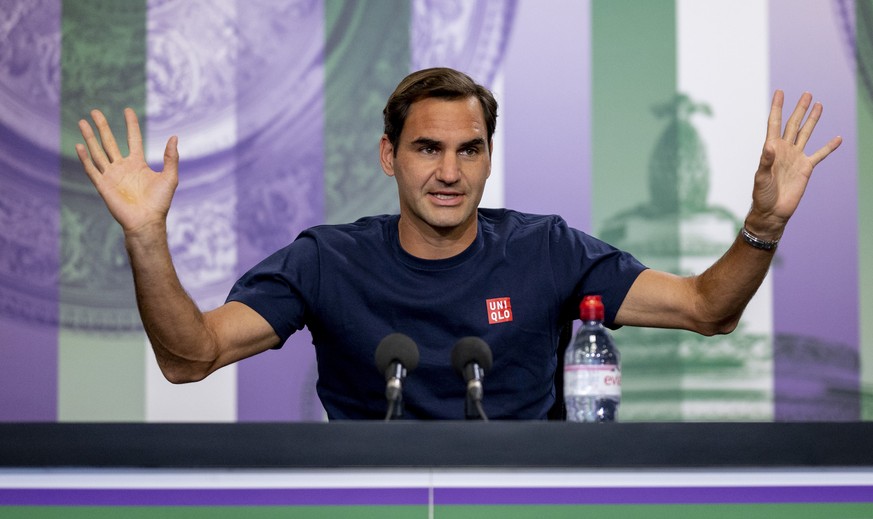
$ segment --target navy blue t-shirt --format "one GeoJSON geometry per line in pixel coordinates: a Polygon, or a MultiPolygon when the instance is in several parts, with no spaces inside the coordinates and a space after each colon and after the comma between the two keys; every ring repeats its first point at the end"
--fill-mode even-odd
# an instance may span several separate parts
{"type": "Polygon", "coordinates": [[[398,214],[367,217],[350,224],[317,226],[302,232],[295,241],[266,259],[238,280],[227,299],[249,305],[271,324],[283,343],[296,329],[310,328],[318,362],[317,392],[330,419],[383,419],[386,409],[384,376],[374,367],[374,352],[380,341],[390,333],[401,332],[412,338],[420,349],[420,363],[404,382],[405,417],[427,419],[464,419],[465,383],[451,368],[451,350],[461,337],[480,336],[492,349],[493,365],[484,380],[484,409],[489,418],[543,419],[555,400],[554,378],[557,346],[562,325],[578,316],[578,305],[585,294],[601,294],[605,306],[607,324],[611,324],[631,284],[645,267],[632,256],[567,225],[560,217],[527,214],[505,209],[479,209],[477,236],[473,244],[460,254],[444,260],[422,260],[403,251],[398,240],[398,214]]]}

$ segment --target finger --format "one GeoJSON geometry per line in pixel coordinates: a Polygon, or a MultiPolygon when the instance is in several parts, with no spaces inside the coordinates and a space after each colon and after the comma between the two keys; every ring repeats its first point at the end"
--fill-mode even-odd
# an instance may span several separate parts
{"type": "Polygon", "coordinates": [[[143,146],[143,141],[141,131],[135,111],[129,107],[124,110],[124,115],[127,127],[127,138],[129,150],[131,156],[144,157],[143,146]]]}
{"type": "Polygon", "coordinates": [[[812,162],[814,167],[823,160],[831,153],[837,149],[842,143],[842,136],[837,136],[832,139],[825,145],[814,153],[809,157],[812,162]]]}
{"type": "Polygon", "coordinates": [[[103,144],[103,148],[111,163],[112,162],[122,159],[122,155],[110,128],[107,120],[100,110],[93,110],[91,114],[97,128],[101,140],[103,144]]]}
{"type": "Polygon", "coordinates": [[[812,97],[810,93],[806,92],[800,97],[794,110],[786,123],[783,138],[789,142],[795,142],[802,121],[810,105],[812,97]]]}
{"type": "Polygon", "coordinates": [[[802,149],[805,147],[812,134],[814,129],[822,114],[823,108],[821,103],[817,102],[813,105],[809,115],[798,133],[795,143],[802,149]]]}
{"type": "Polygon", "coordinates": [[[96,186],[100,179],[101,173],[95,165],[90,156],[85,146],[77,143],[75,147],[76,152],[79,159],[82,164],[85,171],[92,183],[96,186]]]}
{"type": "Polygon", "coordinates": [[[109,161],[101,145],[88,122],[84,119],[79,121],[79,128],[84,140],[91,158],[99,171],[104,171],[108,167],[109,161]]]}
{"type": "Polygon", "coordinates": [[[784,94],[782,90],[776,90],[771,104],[771,108],[768,120],[767,129],[766,140],[774,139],[779,137],[782,129],[782,109],[784,101],[784,94]]]}

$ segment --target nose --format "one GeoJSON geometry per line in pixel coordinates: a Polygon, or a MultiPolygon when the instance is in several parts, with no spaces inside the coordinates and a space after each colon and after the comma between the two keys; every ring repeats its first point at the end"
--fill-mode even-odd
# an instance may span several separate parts
{"type": "Polygon", "coordinates": [[[436,173],[436,179],[446,184],[452,184],[458,181],[461,175],[460,168],[460,162],[455,154],[451,153],[447,153],[441,162],[436,173]]]}

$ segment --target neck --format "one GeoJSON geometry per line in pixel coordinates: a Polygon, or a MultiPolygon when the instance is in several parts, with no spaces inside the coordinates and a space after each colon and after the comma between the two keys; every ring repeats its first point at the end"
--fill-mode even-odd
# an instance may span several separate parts
{"type": "Polygon", "coordinates": [[[401,247],[408,253],[421,259],[434,260],[450,258],[466,250],[475,240],[478,230],[478,219],[474,216],[471,223],[464,226],[444,229],[430,227],[420,228],[401,215],[398,225],[398,235],[401,247]]]}

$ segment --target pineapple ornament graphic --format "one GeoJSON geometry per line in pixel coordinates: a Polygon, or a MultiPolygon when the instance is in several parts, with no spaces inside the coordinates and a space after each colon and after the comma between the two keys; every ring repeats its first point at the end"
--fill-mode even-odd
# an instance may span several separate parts
{"type": "MultiPolygon", "coordinates": [[[[703,337],[690,332],[627,327],[616,331],[616,343],[623,351],[623,419],[652,421],[713,420],[768,420],[772,418],[772,348],[768,336],[745,332],[742,323],[735,332],[727,336],[703,337]]],[[[708,104],[696,102],[684,94],[677,94],[672,100],[652,108],[655,116],[667,122],[650,157],[647,175],[649,200],[609,219],[599,233],[604,240],[632,253],[650,267],[682,275],[701,273],[732,245],[742,221],[727,209],[709,204],[710,167],[705,144],[692,122],[695,116],[713,116],[708,104]]]]}

